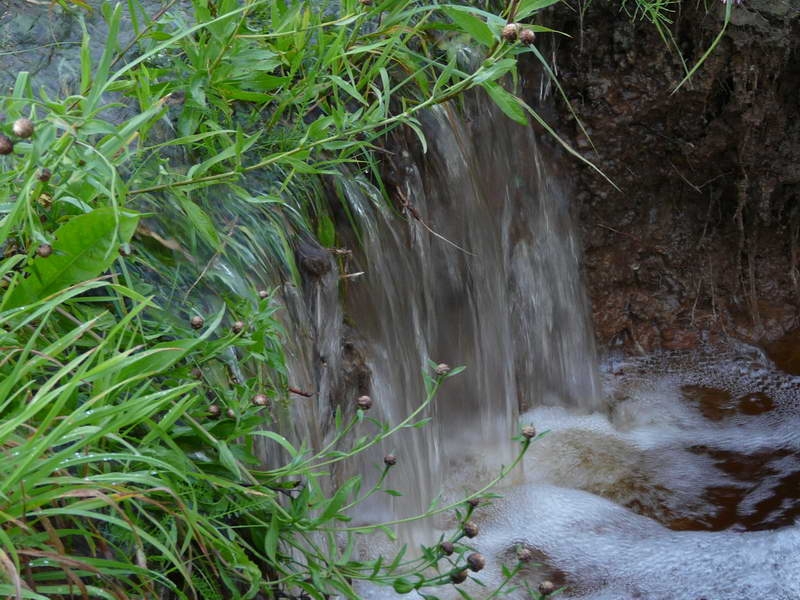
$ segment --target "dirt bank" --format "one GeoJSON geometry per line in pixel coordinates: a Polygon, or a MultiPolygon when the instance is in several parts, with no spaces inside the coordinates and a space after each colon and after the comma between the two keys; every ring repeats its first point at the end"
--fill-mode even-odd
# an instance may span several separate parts
{"type": "MultiPolygon", "coordinates": [[[[689,85],[672,94],[684,71],[677,53],[668,49],[650,23],[624,18],[612,3],[592,2],[584,11],[551,11],[552,26],[572,36],[560,40],[554,54],[565,91],[589,133],[594,150],[562,103],[555,115],[559,131],[618,185],[617,191],[587,168],[570,160],[585,251],[585,266],[599,343],[635,351],[690,348],[703,340],[729,336],[756,341],[773,340],[798,325],[800,290],[798,235],[800,224],[800,13],[791,0],[749,0],[734,9],[732,22],[720,44],[689,85]]],[[[722,26],[724,6],[717,3],[678,2],[670,31],[690,65],[702,55],[722,26]]]]}

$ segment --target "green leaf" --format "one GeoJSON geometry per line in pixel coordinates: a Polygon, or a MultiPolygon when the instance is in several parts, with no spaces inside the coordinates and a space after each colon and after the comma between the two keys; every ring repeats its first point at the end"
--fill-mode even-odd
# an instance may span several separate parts
{"type": "Polygon", "coordinates": [[[199,206],[191,200],[181,196],[181,205],[188,218],[190,223],[200,236],[209,246],[215,250],[220,250],[221,246],[219,236],[213,221],[209,215],[199,206]]]}
{"type": "Polygon", "coordinates": [[[322,214],[319,219],[317,230],[317,236],[321,245],[329,248],[335,246],[335,228],[332,219],[326,214],[322,214]]]}
{"type": "Polygon", "coordinates": [[[559,2],[561,0],[522,0],[519,5],[516,14],[515,19],[520,20],[526,18],[534,13],[559,2]]]}
{"type": "Polygon", "coordinates": [[[4,310],[35,302],[77,283],[95,278],[107,270],[118,256],[118,249],[121,244],[129,242],[137,225],[139,216],[133,213],[118,212],[111,208],[101,208],[72,218],[54,233],[55,240],[52,244],[52,254],[47,257],[36,257],[29,268],[29,276],[7,294],[3,306],[4,310]]]}
{"type": "Polygon", "coordinates": [[[514,121],[523,125],[528,125],[527,118],[518,98],[514,95],[504,89],[496,83],[492,82],[484,82],[482,86],[502,112],[514,121]]]}
{"type": "Polygon", "coordinates": [[[280,528],[277,516],[277,512],[273,512],[270,524],[265,538],[264,547],[265,554],[272,562],[276,562],[276,552],[280,528]]]}
{"type": "Polygon", "coordinates": [[[453,7],[447,7],[442,9],[447,15],[456,25],[460,29],[469,35],[479,43],[485,46],[489,47],[496,41],[493,32],[485,22],[471,14],[468,9],[453,7]]]}
{"type": "Polygon", "coordinates": [[[415,589],[416,587],[414,583],[405,578],[399,578],[393,581],[393,588],[396,593],[401,594],[405,594],[409,593],[415,589]]]}

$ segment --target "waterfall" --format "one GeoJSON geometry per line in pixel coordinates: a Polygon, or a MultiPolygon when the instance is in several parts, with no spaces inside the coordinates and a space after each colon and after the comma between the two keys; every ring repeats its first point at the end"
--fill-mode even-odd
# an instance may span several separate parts
{"type": "Polygon", "coordinates": [[[376,189],[361,177],[346,178],[341,186],[361,232],[362,248],[352,269],[366,273],[345,289],[345,308],[362,338],[372,378],[371,393],[382,418],[396,424],[425,398],[422,372],[430,361],[466,366],[466,371],[446,382],[430,410],[432,423],[425,428],[403,431],[386,449],[400,458],[395,477],[405,496],[394,509],[399,517],[422,511],[441,488],[446,474],[456,465],[474,465],[475,480],[465,485],[474,489],[510,461],[520,408],[556,404],[586,411],[597,406],[599,397],[594,344],[579,267],[580,247],[570,218],[568,195],[551,170],[530,129],[511,122],[485,100],[472,100],[462,114],[453,106],[438,106],[422,119],[428,147],[424,154],[403,143],[394,152],[396,199],[405,206],[405,216],[387,206],[376,189]]]}

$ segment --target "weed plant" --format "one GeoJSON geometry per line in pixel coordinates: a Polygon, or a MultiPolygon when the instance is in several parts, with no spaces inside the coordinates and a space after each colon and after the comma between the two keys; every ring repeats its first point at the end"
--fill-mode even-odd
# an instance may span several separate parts
{"type": "MultiPolygon", "coordinates": [[[[468,557],[471,504],[434,505],[420,518],[453,511],[462,527],[413,554],[363,560],[354,555],[358,537],[381,532],[389,536],[410,519],[366,526],[350,524],[352,513],[368,496],[399,493],[385,487],[394,459],[387,459],[376,486],[362,491],[360,477],[331,483],[330,470],[406,427],[420,427],[439,386],[459,371],[439,368],[424,374],[429,395],[402,422],[389,424],[368,418],[363,408],[338,407],[330,439],[316,451],[277,428],[275,413],[291,402],[285,352],[286,339],[269,284],[298,277],[290,246],[296,234],[314,235],[329,247],[335,243],[333,223],[319,189],[320,177],[340,177],[343,165],[375,174],[374,143],[396,126],[411,127],[425,144],[417,114],[474,88],[483,88],[508,116],[524,124],[532,111],[504,86],[513,81],[517,55],[534,49],[500,40],[506,17],[458,5],[431,5],[407,0],[343,1],[337,4],[256,0],[170,0],[153,16],[135,0],[119,3],[62,0],[45,10],[69,10],[77,20],[102,16],[108,27],[103,54],[94,61],[87,32],[80,47],[81,73],[72,92],[55,98],[27,73],[18,73],[12,93],[0,97],[4,121],[0,126],[0,231],[2,298],[0,308],[0,595],[15,598],[358,598],[354,585],[361,580],[434,599],[431,589],[452,583],[481,562],[468,557]],[[485,59],[468,70],[448,48],[460,38],[477,44],[485,59]],[[249,269],[250,276],[236,281],[217,267],[224,261],[249,269]],[[264,443],[285,459],[265,465],[256,455],[264,443]],[[373,434],[352,440],[355,425],[371,421],[373,434]]],[[[528,19],[550,2],[524,2],[515,17],[528,19]]],[[[497,478],[516,466],[532,437],[521,434],[519,456],[497,478]]],[[[492,597],[509,592],[516,566],[492,597]]],[[[465,499],[488,497],[490,484],[465,499]]]]}
{"type": "MultiPolygon", "coordinates": [[[[425,426],[424,413],[440,385],[459,371],[433,368],[425,376],[429,395],[401,423],[379,423],[358,407],[338,407],[329,441],[315,450],[278,428],[276,413],[291,403],[285,353],[286,339],[269,286],[298,278],[291,247],[296,235],[312,235],[328,248],[336,244],[336,232],[319,181],[358,170],[377,179],[376,143],[396,126],[412,128],[425,146],[419,112],[481,87],[508,117],[522,124],[535,118],[554,135],[537,113],[513,94],[517,56],[530,52],[552,73],[529,33],[527,45],[502,37],[508,21],[528,22],[556,0],[515,0],[497,14],[469,6],[401,0],[343,0],[336,4],[281,0],[169,0],[153,15],[134,0],[121,3],[60,0],[40,10],[68,10],[78,21],[99,13],[108,25],[104,53],[94,61],[88,32],[80,45],[81,72],[72,92],[55,98],[25,72],[16,74],[13,90],[0,101],[0,235],[0,453],[0,595],[12,598],[358,598],[354,585],[363,580],[433,600],[436,588],[462,580],[482,561],[469,555],[473,502],[433,506],[417,519],[454,511],[461,528],[413,553],[362,561],[354,552],[359,535],[383,533],[390,537],[410,519],[364,526],[349,523],[359,504],[375,494],[399,494],[385,485],[395,457],[387,457],[375,487],[362,491],[360,477],[331,483],[330,469],[375,446],[402,428],[425,426]],[[472,44],[483,58],[469,68],[458,60],[460,43],[472,44]],[[259,445],[271,446],[283,460],[265,464],[257,458],[259,445]],[[372,422],[373,434],[352,440],[353,428],[362,421],[372,422]]],[[[518,565],[503,567],[504,582],[488,598],[513,592],[518,565]]],[[[497,478],[516,466],[534,436],[519,435],[520,454],[497,478]]],[[[465,498],[487,497],[491,484],[465,498]]],[[[546,28],[528,23],[530,32],[549,34],[546,28]]],[[[645,5],[666,10],[668,1],[645,5]]]]}

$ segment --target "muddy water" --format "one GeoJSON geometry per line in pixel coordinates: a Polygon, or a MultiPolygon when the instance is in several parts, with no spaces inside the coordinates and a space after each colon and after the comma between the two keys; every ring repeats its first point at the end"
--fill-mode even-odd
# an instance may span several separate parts
{"type": "MultiPolygon", "coordinates": [[[[481,579],[485,584],[498,583],[500,565],[516,565],[516,548],[527,547],[536,558],[522,570],[517,582],[535,587],[544,578],[564,587],[560,597],[580,599],[715,600],[758,598],[793,600],[800,598],[800,399],[800,377],[779,369],[783,354],[768,355],[745,345],[733,351],[666,355],[633,361],[608,361],[604,368],[605,393],[610,404],[607,412],[578,416],[558,407],[537,408],[521,417],[549,433],[537,441],[525,460],[525,482],[504,491],[504,498],[478,511],[482,532],[473,545],[491,560],[481,579]]],[[[463,586],[477,599],[487,594],[475,583],[463,586]]],[[[469,473],[456,473],[452,483],[455,489],[469,480],[469,473]]],[[[529,598],[521,589],[509,597],[529,598]]]]}

